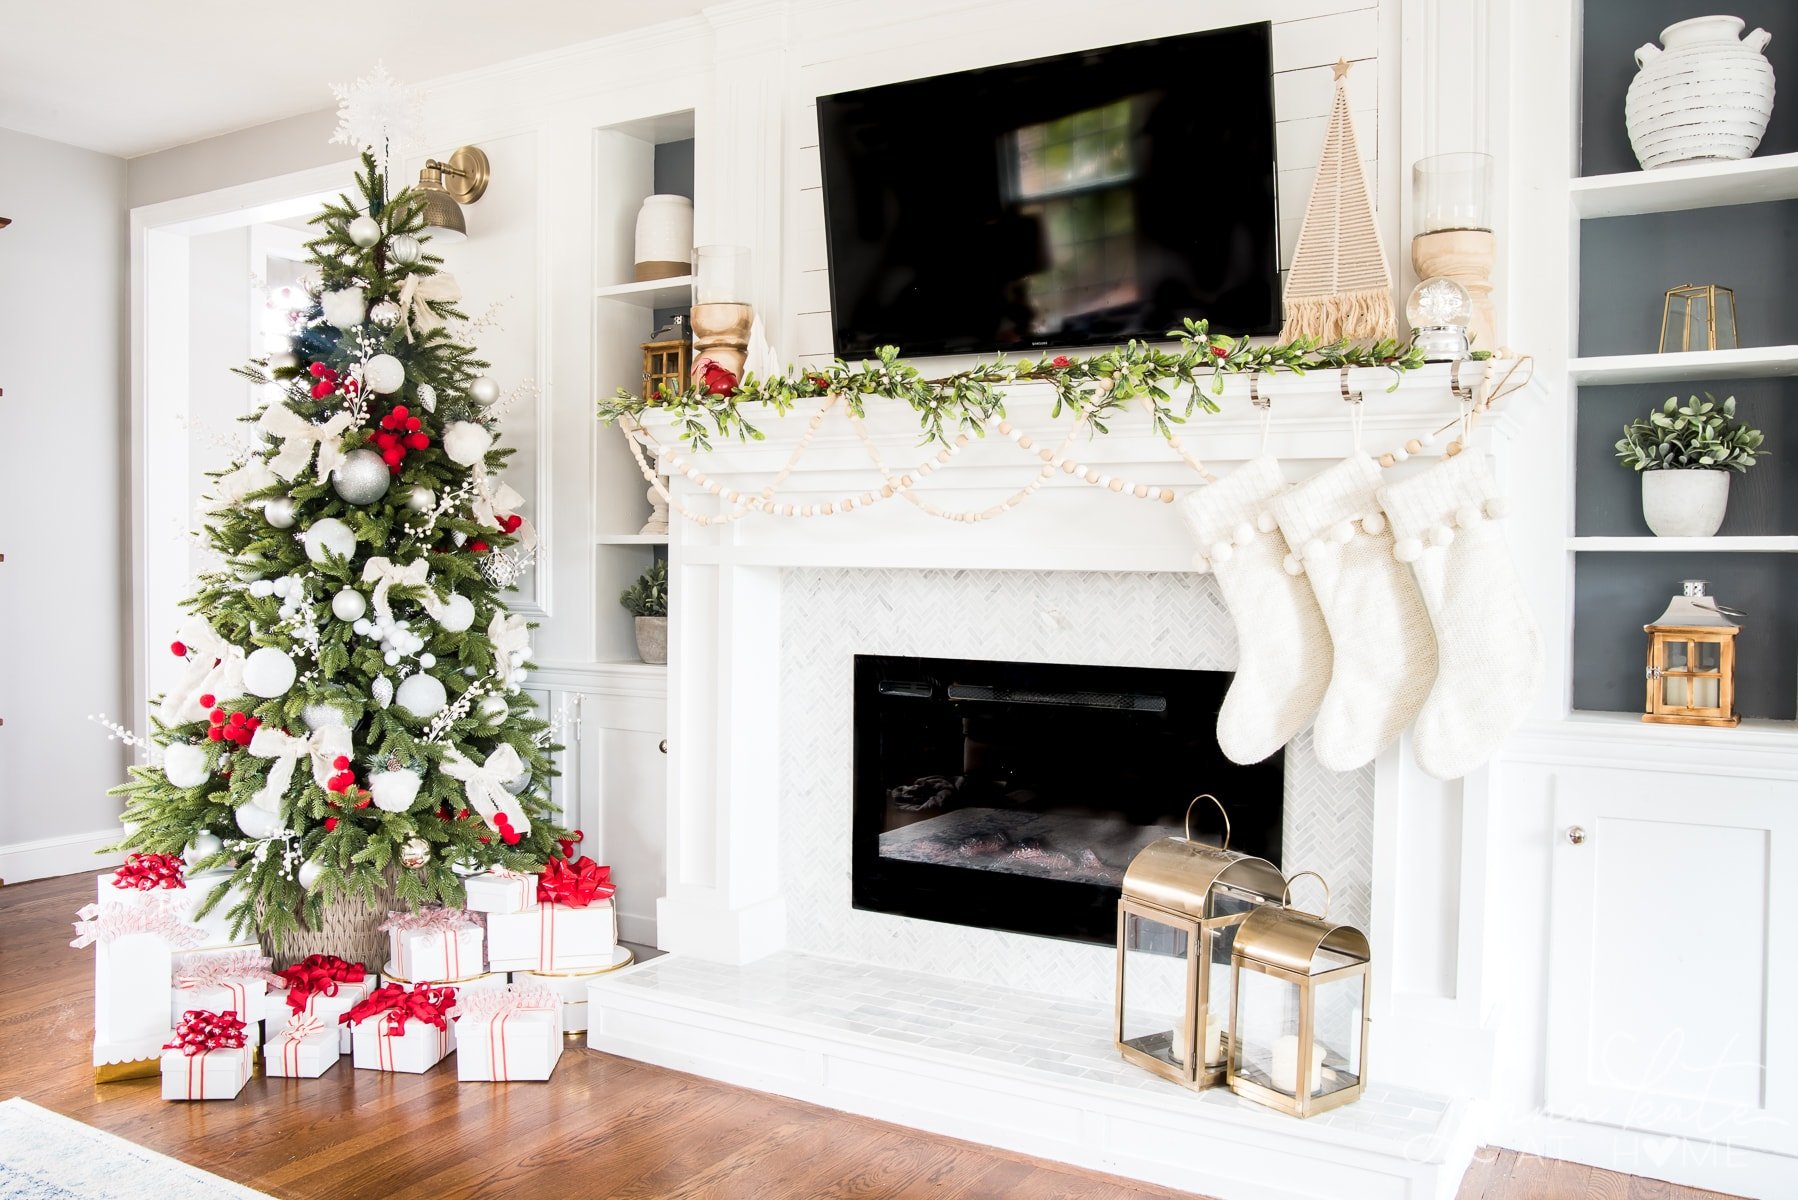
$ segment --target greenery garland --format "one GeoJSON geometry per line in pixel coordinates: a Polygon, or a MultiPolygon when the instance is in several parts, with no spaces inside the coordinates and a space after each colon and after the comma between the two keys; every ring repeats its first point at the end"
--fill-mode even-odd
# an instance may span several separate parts
{"type": "Polygon", "coordinates": [[[1388,391],[1396,389],[1406,371],[1425,365],[1420,350],[1394,338],[1360,346],[1345,340],[1320,345],[1315,337],[1267,344],[1210,332],[1206,321],[1188,320],[1182,329],[1169,331],[1173,350],[1138,340],[1087,357],[999,358],[932,379],[900,360],[897,347],[881,346],[875,358],[852,365],[842,361],[781,376],[699,383],[676,395],[663,389],[653,401],[624,388],[598,402],[598,416],[608,424],[655,409],[675,414],[683,440],[698,450],[710,449],[712,435],[758,441],[763,435],[745,416],[743,405],[761,401],[783,416],[800,400],[838,394],[852,414],[862,417],[869,396],[905,401],[919,414],[924,443],[949,444],[958,433],[983,434],[986,423],[1005,414],[1002,388],[1025,383],[1048,383],[1057,393],[1051,416],[1070,410],[1104,434],[1107,420],[1134,399],[1148,401],[1155,430],[1166,438],[1197,411],[1216,413],[1227,375],[1286,371],[1297,375],[1346,367],[1386,367],[1394,376],[1388,391]]]}

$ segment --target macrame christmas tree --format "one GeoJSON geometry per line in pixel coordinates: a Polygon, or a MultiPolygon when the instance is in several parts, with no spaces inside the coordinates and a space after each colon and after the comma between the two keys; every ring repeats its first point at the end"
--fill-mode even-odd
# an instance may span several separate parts
{"type": "Polygon", "coordinates": [[[1335,67],[1334,99],[1316,177],[1293,258],[1285,277],[1283,339],[1314,338],[1321,342],[1392,338],[1397,330],[1388,269],[1378,225],[1362,169],[1344,82],[1350,65],[1340,60],[1335,67]]]}
{"type": "Polygon", "coordinates": [[[291,347],[239,370],[269,395],[253,421],[266,441],[211,484],[203,536],[224,564],[201,575],[173,651],[186,662],[179,680],[152,711],[161,762],[131,769],[125,848],[188,855],[193,868],[229,866],[245,898],[231,913],[275,943],[299,927],[317,929],[324,903],[346,897],[374,906],[462,899],[457,867],[538,870],[571,836],[551,822],[549,730],[522,692],[530,628],[501,601],[535,539],[516,509],[523,499],[496,477],[511,451],[495,446],[499,391],[469,347],[448,332],[457,289],[423,245],[422,199],[405,190],[389,200],[374,155],[364,153],[359,204],[346,196],[313,219],[321,234],[308,245],[317,290],[309,310],[296,314],[291,347]]]}

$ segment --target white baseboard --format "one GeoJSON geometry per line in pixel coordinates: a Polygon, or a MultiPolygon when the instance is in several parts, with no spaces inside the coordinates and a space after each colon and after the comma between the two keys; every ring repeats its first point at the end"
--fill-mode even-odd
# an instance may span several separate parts
{"type": "Polygon", "coordinates": [[[99,854],[102,848],[118,841],[124,834],[120,827],[10,844],[0,844],[0,879],[11,885],[31,880],[80,873],[96,873],[123,861],[123,853],[99,854]]]}
{"type": "Polygon", "coordinates": [[[1663,1180],[1686,1187],[1763,1200],[1785,1200],[1798,1194],[1798,1157],[1733,1146],[1726,1141],[1727,1130],[1718,1130],[1719,1140],[1703,1140],[1647,1133],[1534,1112],[1498,1122],[1491,1143],[1524,1154],[1572,1161],[1612,1171],[1663,1180]]]}

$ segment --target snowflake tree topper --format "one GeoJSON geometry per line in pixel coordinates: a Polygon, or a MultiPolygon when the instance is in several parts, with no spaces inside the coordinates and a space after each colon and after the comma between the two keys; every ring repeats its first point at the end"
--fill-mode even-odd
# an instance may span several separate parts
{"type": "Polygon", "coordinates": [[[373,153],[382,176],[388,176],[393,151],[415,143],[420,139],[423,122],[423,101],[417,89],[405,87],[388,75],[382,62],[378,62],[373,74],[357,78],[353,85],[332,84],[331,89],[338,102],[338,124],[330,139],[330,143],[351,145],[373,153]]]}

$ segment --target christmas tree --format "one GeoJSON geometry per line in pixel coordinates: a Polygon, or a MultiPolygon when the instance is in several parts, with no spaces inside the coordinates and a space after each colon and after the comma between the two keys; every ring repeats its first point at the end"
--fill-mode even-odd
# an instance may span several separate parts
{"type": "Polygon", "coordinates": [[[276,945],[297,929],[318,929],[325,903],[458,903],[464,894],[458,871],[497,865],[535,872],[558,850],[570,854],[570,834],[550,820],[551,731],[519,689],[527,666],[529,626],[501,602],[535,540],[516,510],[523,498],[496,478],[510,452],[495,445],[499,390],[471,349],[448,332],[457,289],[425,246],[422,198],[407,190],[387,199],[381,168],[364,153],[359,204],[346,195],[313,218],[321,234],[308,244],[317,295],[294,319],[291,348],[239,369],[270,396],[251,420],[268,443],[213,479],[203,534],[224,565],[201,574],[173,652],[186,660],[180,680],[153,708],[160,762],[131,768],[123,849],[188,854],[192,870],[229,866],[241,897],[229,915],[276,945]]]}

